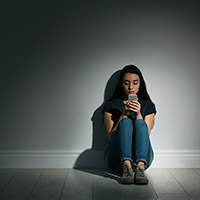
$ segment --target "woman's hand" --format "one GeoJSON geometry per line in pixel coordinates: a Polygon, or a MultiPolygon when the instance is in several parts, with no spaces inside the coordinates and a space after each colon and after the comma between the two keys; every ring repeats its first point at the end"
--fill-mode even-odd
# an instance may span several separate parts
{"type": "Polygon", "coordinates": [[[127,102],[124,106],[124,109],[122,113],[122,116],[128,117],[130,115],[131,111],[129,109],[128,104],[127,102]]]}
{"type": "Polygon", "coordinates": [[[127,106],[129,110],[133,111],[137,114],[140,113],[141,106],[139,102],[136,100],[132,101],[131,101],[127,103],[127,106]]]}
{"type": "Polygon", "coordinates": [[[126,105],[128,109],[129,112],[132,111],[136,113],[136,119],[142,119],[142,116],[140,110],[141,112],[141,105],[137,100],[133,100],[135,101],[128,102],[126,105]]]}

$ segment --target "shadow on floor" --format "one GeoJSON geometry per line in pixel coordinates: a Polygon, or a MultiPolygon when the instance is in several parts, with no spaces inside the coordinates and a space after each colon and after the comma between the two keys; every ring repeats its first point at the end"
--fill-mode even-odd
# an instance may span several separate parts
{"type": "Polygon", "coordinates": [[[107,169],[78,169],[78,170],[83,172],[88,173],[95,175],[104,177],[105,178],[112,179],[119,183],[120,183],[121,178],[122,174],[123,173],[118,173],[111,171],[113,170],[107,169]]]}

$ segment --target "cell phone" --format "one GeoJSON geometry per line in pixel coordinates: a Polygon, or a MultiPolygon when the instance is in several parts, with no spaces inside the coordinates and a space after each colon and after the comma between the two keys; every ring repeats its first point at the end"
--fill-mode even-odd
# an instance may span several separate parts
{"type": "Polygon", "coordinates": [[[129,94],[128,97],[128,102],[132,101],[133,100],[137,100],[137,95],[131,94],[129,94]]]}

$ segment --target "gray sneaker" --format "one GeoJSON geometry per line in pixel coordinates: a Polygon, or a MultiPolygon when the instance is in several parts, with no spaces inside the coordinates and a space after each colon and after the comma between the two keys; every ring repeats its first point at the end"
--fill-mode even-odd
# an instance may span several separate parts
{"type": "Polygon", "coordinates": [[[134,178],[135,184],[145,185],[148,184],[149,181],[148,180],[147,176],[145,174],[144,169],[141,169],[138,165],[135,170],[135,174],[134,178]]]}
{"type": "Polygon", "coordinates": [[[133,184],[134,182],[134,176],[132,168],[129,168],[127,165],[123,164],[123,174],[121,178],[121,184],[133,184]]]}

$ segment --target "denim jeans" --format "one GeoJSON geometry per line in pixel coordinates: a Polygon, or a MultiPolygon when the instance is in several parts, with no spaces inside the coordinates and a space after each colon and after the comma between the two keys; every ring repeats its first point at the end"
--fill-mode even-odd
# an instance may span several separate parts
{"type": "Polygon", "coordinates": [[[141,161],[145,162],[145,169],[146,169],[150,166],[152,162],[154,157],[154,153],[151,144],[148,132],[148,128],[146,122],[142,119],[138,119],[134,121],[128,118],[123,118],[119,123],[117,130],[115,131],[111,141],[109,141],[109,143],[105,151],[104,155],[104,159],[108,167],[114,171],[119,172],[123,171],[122,170],[122,164],[124,160],[130,160],[132,163],[133,170],[135,170],[135,165],[134,167],[133,163],[138,163],[136,162],[141,161]]]}

